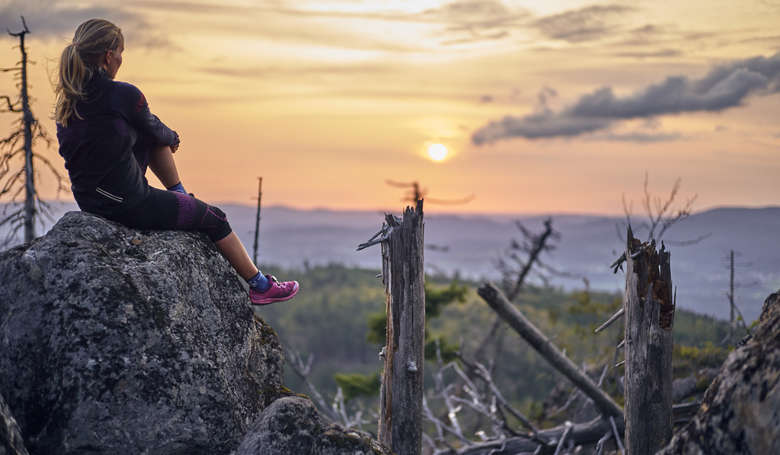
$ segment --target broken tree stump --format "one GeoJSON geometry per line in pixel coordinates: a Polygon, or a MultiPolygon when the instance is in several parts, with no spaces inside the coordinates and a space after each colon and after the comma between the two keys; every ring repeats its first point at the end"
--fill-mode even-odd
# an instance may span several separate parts
{"type": "Polygon", "coordinates": [[[380,417],[378,431],[378,439],[396,454],[420,455],[422,447],[422,416],[425,308],[423,253],[424,245],[423,201],[418,199],[416,209],[407,206],[401,221],[391,215],[386,216],[386,228],[382,243],[382,276],[386,289],[386,304],[387,324],[384,366],[380,396],[380,417]]]}
{"type": "Polygon", "coordinates": [[[675,306],[670,267],[670,254],[663,245],[658,252],[654,241],[643,243],[633,237],[630,226],[627,231],[625,309],[625,437],[627,453],[631,455],[654,454],[668,443],[672,435],[672,353],[673,347],[672,330],[675,306]]]}
{"type": "Polygon", "coordinates": [[[588,397],[592,400],[597,409],[606,417],[613,416],[620,423],[623,419],[623,411],[618,404],[602,390],[567,357],[534,325],[514,306],[509,302],[502,292],[491,283],[485,283],[478,289],[478,293],[492,309],[556,369],[565,376],[588,397]]]}

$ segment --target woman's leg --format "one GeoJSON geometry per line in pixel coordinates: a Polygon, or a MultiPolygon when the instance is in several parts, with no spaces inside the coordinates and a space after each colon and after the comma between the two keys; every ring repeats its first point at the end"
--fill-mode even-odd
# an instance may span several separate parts
{"type": "Polygon", "coordinates": [[[153,147],[149,154],[149,167],[165,187],[169,188],[181,182],[175,163],[170,146],[153,147]]]}
{"type": "Polygon", "coordinates": [[[248,255],[243,245],[235,233],[232,232],[225,237],[219,240],[215,241],[215,245],[220,252],[230,263],[241,277],[248,280],[258,274],[258,269],[248,255]]]}
{"type": "Polygon", "coordinates": [[[167,229],[198,230],[206,233],[220,252],[231,264],[242,278],[247,279],[254,277],[259,271],[252,261],[237,236],[231,229],[223,212],[219,209],[190,196],[174,192],[150,188],[149,196],[137,207],[118,216],[116,220],[130,227],[145,229],[167,229]]]}
{"type": "Polygon", "coordinates": [[[173,191],[165,191],[149,187],[149,195],[137,206],[112,218],[130,227],[142,229],[170,229],[195,230],[203,232],[212,240],[219,251],[229,262],[240,276],[246,280],[250,286],[249,296],[252,304],[261,305],[288,300],[297,294],[300,285],[294,281],[280,282],[274,278],[269,279],[261,273],[252,261],[238,238],[231,228],[224,213],[220,209],[188,195],[173,191]]]}

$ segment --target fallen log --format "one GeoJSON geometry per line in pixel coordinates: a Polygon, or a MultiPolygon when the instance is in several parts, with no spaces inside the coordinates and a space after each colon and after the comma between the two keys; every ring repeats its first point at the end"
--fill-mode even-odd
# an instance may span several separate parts
{"type": "MultiPolygon", "coordinates": [[[[540,439],[548,442],[548,446],[554,447],[568,430],[566,439],[575,445],[594,444],[607,433],[612,431],[610,422],[600,417],[585,423],[565,424],[548,429],[540,430],[537,436],[540,439]]],[[[524,452],[534,452],[541,444],[525,437],[515,437],[475,444],[457,451],[445,452],[441,454],[472,455],[513,455],[524,452]]]]}
{"type": "MultiPolygon", "coordinates": [[[[529,436],[519,436],[473,444],[458,450],[435,452],[439,455],[516,455],[526,453],[533,453],[538,449],[540,444],[529,436]]],[[[582,445],[595,444],[607,434],[613,435],[613,430],[610,421],[600,416],[590,421],[572,424],[566,441],[571,441],[575,446],[582,445]]],[[[537,440],[547,441],[549,447],[559,441],[568,428],[566,424],[550,428],[539,430],[536,436],[537,440]]],[[[680,405],[675,405],[673,409],[673,418],[680,421],[689,419],[691,414],[698,408],[699,403],[688,403],[680,405]]],[[[621,438],[623,437],[624,427],[622,420],[615,420],[616,428],[621,438]]]]}
{"type": "Polygon", "coordinates": [[[703,393],[718,373],[718,370],[714,368],[705,368],[687,377],[675,379],[672,384],[672,402],[677,403],[699,393],[703,393]]]}
{"type": "Polygon", "coordinates": [[[555,368],[564,375],[587,396],[591,399],[598,410],[605,416],[613,416],[622,423],[623,419],[623,409],[602,390],[569,359],[535,326],[514,306],[509,302],[500,290],[490,283],[485,283],[478,289],[478,293],[499,316],[506,322],[541,355],[555,368]]]}

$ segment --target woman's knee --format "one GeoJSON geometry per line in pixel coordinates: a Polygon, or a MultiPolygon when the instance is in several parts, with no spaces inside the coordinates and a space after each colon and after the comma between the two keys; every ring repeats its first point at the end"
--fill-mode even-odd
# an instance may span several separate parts
{"type": "Polygon", "coordinates": [[[205,230],[210,239],[215,242],[224,238],[232,232],[232,229],[228,221],[225,213],[217,207],[208,205],[204,218],[205,230]]]}

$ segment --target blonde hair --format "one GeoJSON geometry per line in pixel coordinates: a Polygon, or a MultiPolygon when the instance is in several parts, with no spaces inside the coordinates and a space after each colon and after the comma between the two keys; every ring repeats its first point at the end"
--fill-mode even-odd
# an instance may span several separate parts
{"type": "Polygon", "coordinates": [[[75,32],[72,43],[66,46],[61,55],[60,61],[58,82],[55,91],[56,97],[55,118],[56,122],[66,126],[73,115],[82,118],[75,109],[76,102],[86,97],[85,86],[99,67],[100,61],[106,52],[115,50],[124,44],[124,39],[120,28],[108,21],[101,19],[90,19],[78,26],[75,32]]]}

